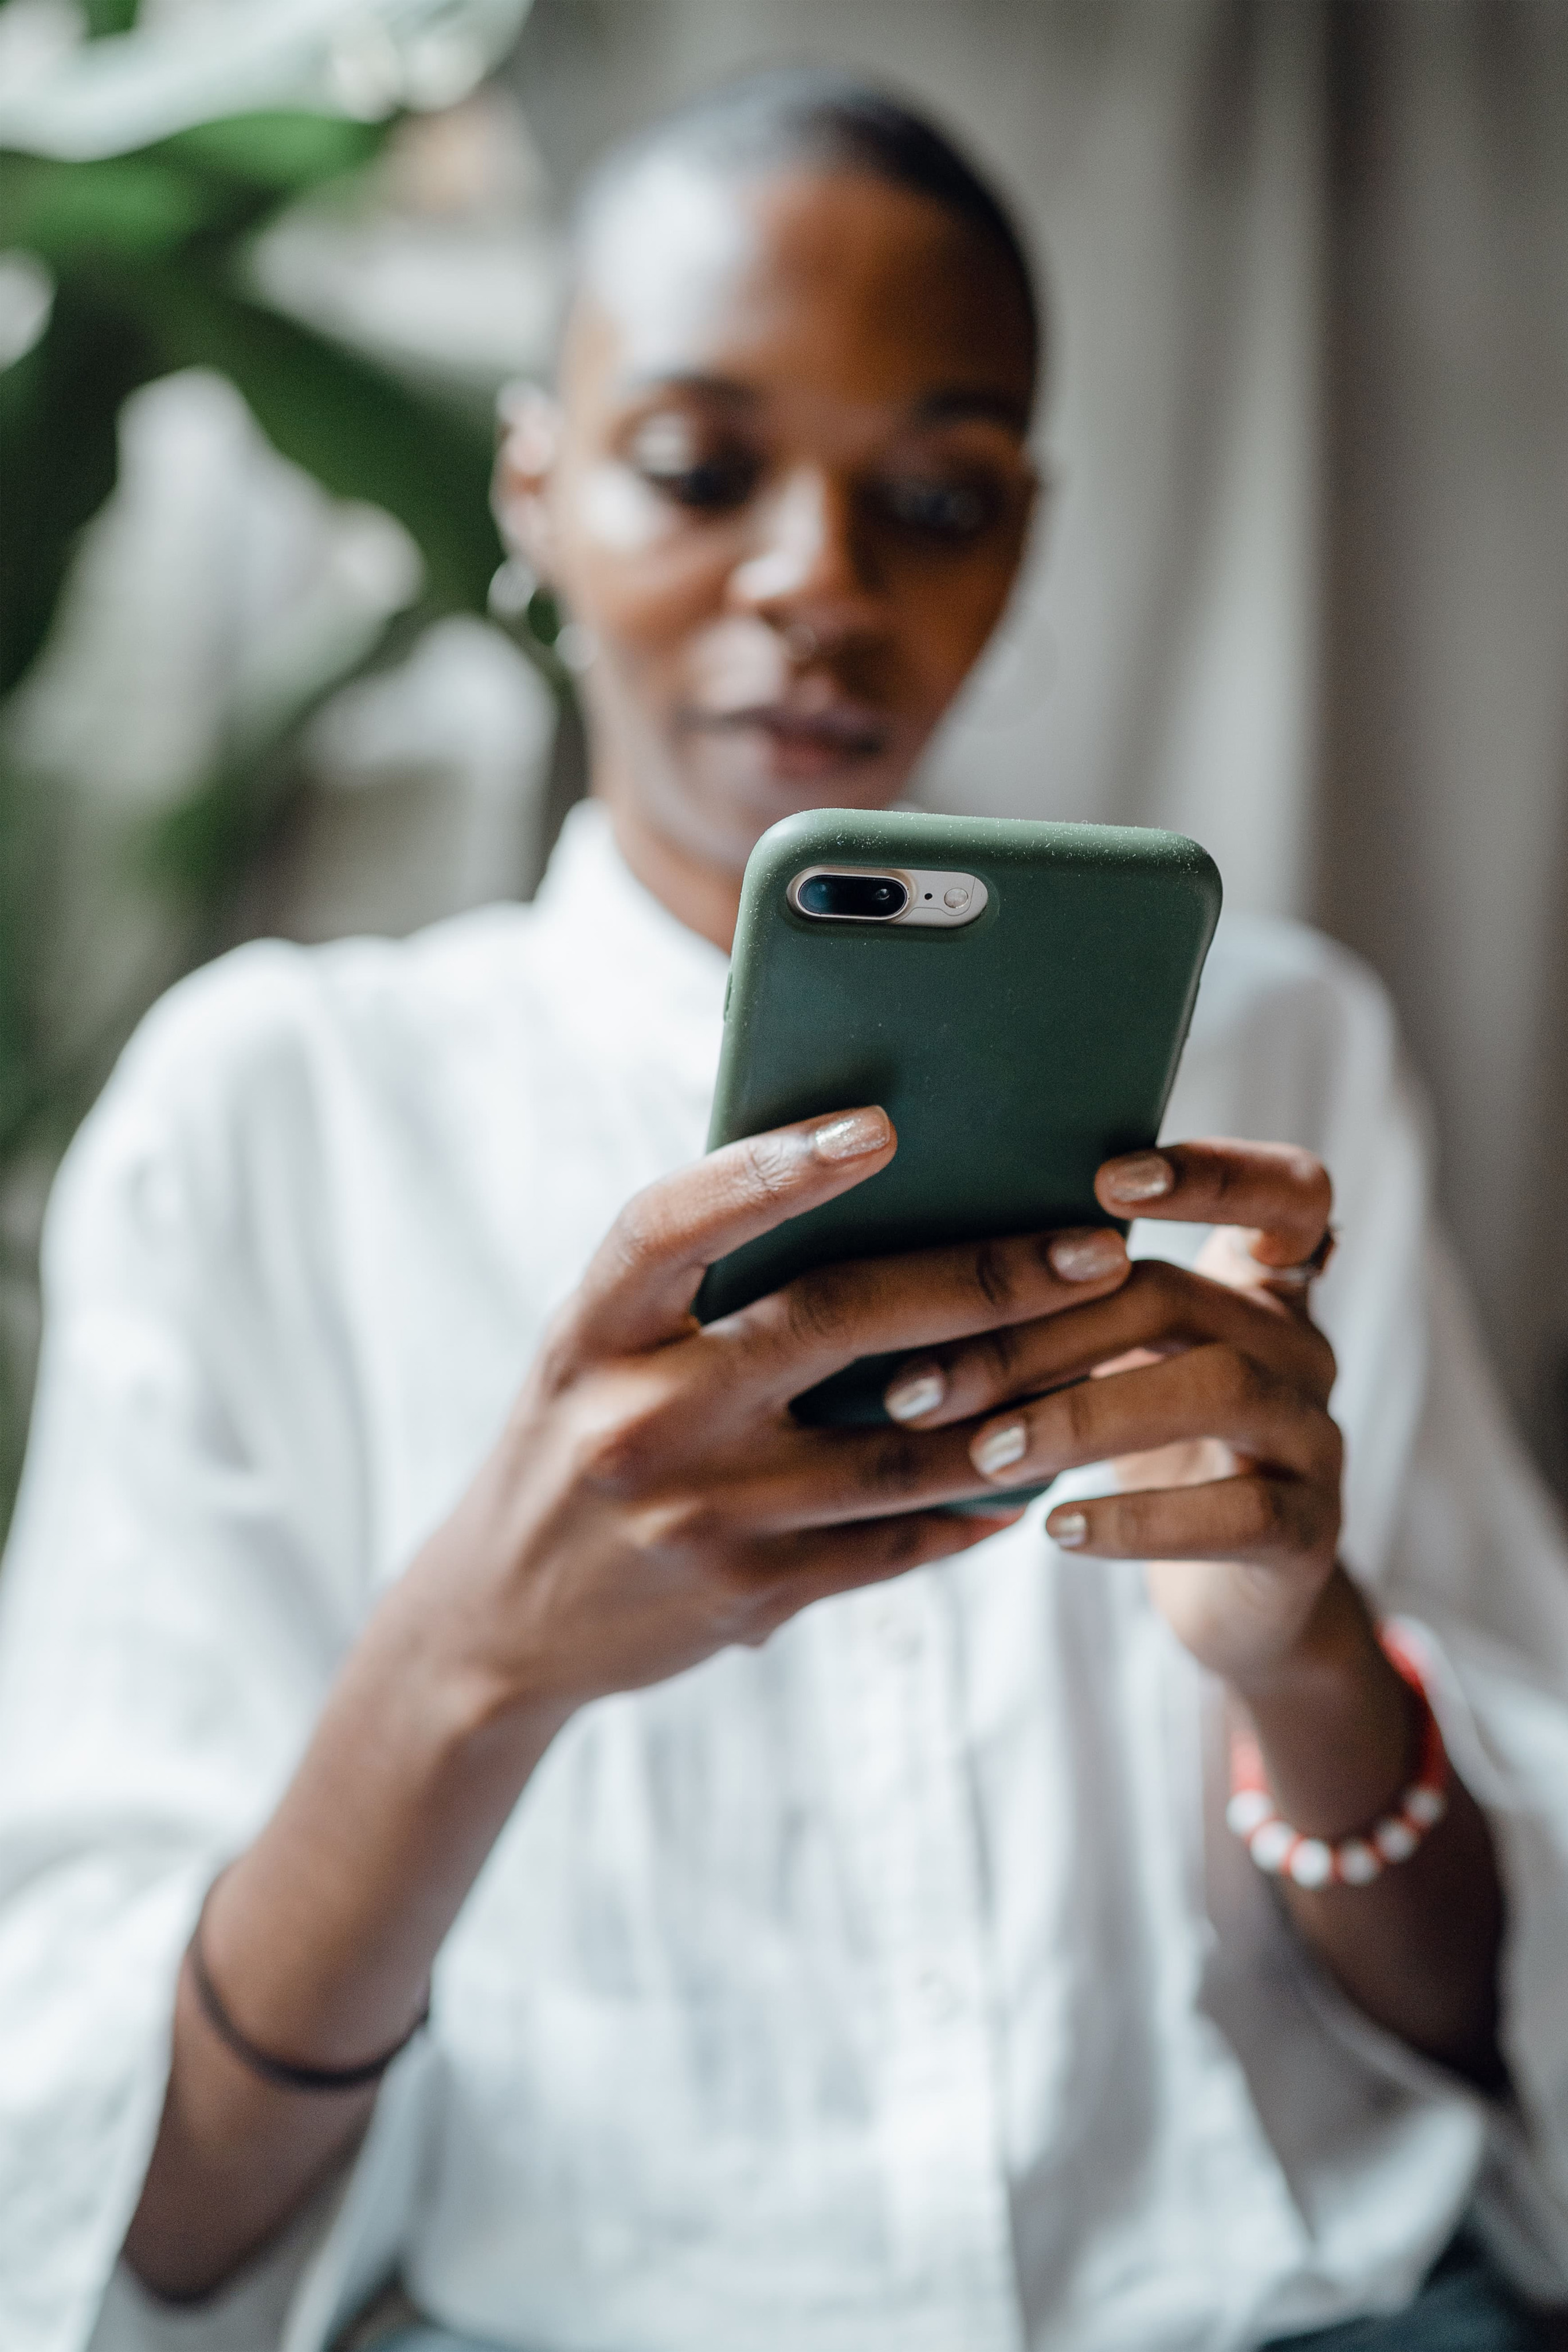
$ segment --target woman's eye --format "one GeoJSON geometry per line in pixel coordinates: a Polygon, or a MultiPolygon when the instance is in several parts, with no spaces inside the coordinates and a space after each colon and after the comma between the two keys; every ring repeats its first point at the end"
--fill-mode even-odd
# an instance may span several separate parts
{"type": "Polygon", "coordinates": [[[755,458],[743,448],[709,442],[707,446],[683,416],[666,415],[647,418],[630,446],[629,457],[643,479],[660,494],[678,504],[700,512],[725,512],[743,504],[754,490],[760,469],[755,458]]]}
{"type": "Polygon", "coordinates": [[[760,470],[754,461],[738,457],[706,458],[678,467],[646,464],[639,470],[653,488],[679,505],[702,512],[726,512],[745,504],[755,488],[760,470]]]}
{"type": "Polygon", "coordinates": [[[904,530],[936,538],[957,541],[977,537],[996,519],[999,502],[993,489],[973,482],[911,476],[889,478],[877,486],[876,503],[889,520],[904,530]]]}

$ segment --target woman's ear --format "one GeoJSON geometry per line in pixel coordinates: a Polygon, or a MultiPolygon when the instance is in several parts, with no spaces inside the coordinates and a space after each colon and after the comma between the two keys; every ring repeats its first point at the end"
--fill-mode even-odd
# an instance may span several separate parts
{"type": "Polygon", "coordinates": [[[492,510],[508,552],[523,560],[545,585],[552,584],[554,566],[549,490],[560,443],[561,418],[557,402],[538,385],[521,382],[506,386],[498,398],[498,446],[491,489],[492,510]]]}

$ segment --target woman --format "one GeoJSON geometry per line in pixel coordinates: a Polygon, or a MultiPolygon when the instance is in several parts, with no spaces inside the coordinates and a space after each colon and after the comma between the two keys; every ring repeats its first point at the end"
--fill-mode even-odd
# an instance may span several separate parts
{"type": "Polygon", "coordinates": [[[1103,1206],[1146,1220],[1136,1264],[1106,1231],[1035,1236],[821,1276],[703,1332],[688,1311],[705,1263],[878,1171],[898,1145],[875,1105],[700,1159],[742,863],[762,829],[794,808],[892,802],[1004,610],[1029,529],[1037,321],[1026,267],[998,205],[938,134],[878,96],[795,75],[740,87],[660,126],[602,175],[587,208],[558,395],[515,410],[498,477],[504,527],[588,633],[594,801],[573,817],[537,906],[470,917],[406,945],[247,949],[178,990],[149,1021],[73,1153],[51,1213],[49,1335],[27,1483],[5,1586],[0,1944],[10,2034],[0,2270],[10,2347],[322,2344],[395,2272],[444,2346],[1149,2347],[1530,2345],[1534,2331],[1464,2221],[1479,2194],[1516,2275],[1549,2284],[1565,2254],[1568,1595],[1549,1521],[1505,1433],[1425,1219],[1421,1163],[1380,997],[1347,959],[1304,934],[1233,925],[1215,951],[1171,1123],[1192,1141],[1101,1170],[1103,1206]],[[871,1349],[901,1351],[889,1434],[799,1429],[787,1399],[871,1349]],[[1060,1474],[1047,1511],[953,1521],[943,1502],[1060,1474]],[[1321,1296],[1341,1362],[1306,1308],[1329,1231],[1331,1165],[1344,1244],[1321,1296]],[[1301,1867],[1268,1882],[1259,1820],[1301,1867]],[[1229,1832],[1231,1732],[1247,1795],[1229,1832]]]}

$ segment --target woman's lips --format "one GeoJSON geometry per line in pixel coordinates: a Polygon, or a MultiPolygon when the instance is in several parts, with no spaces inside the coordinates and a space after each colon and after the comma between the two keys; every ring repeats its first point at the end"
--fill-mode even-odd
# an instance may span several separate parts
{"type": "Polygon", "coordinates": [[[842,766],[846,761],[877,758],[888,749],[892,730],[879,714],[867,707],[848,704],[805,709],[786,703],[747,705],[733,710],[695,714],[695,723],[705,732],[761,735],[768,741],[774,764],[791,773],[811,772],[842,766]]]}

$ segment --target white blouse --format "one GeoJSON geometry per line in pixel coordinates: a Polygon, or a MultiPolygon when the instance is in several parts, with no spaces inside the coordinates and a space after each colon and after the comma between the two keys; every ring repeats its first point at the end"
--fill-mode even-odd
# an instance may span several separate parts
{"type": "MultiPolygon", "coordinates": [[[[318,2351],[394,2267],[432,2315],[523,2352],[1217,2352],[1407,2298],[1475,2194],[1514,2272],[1538,2289],[1568,2287],[1568,1586],[1560,1532],[1501,1413],[1427,1209],[1424,1150],[1384,997],[1350,957],[1303,929],[1227,919],[1212,955],[1167,1130],[1297,1139],[1334,1171],[1343,1242],[1318,1298],[1342,1363],[1335,1409],[1349,1438],[1347,1558],[1384,1607],[1420,1621],[1443,1661],[1450,1751],[1492,1819],[1507,1882],[1506,2034],[1518,2105],[1494,2110],[1355,2017],[1314,1972],[1224,1819],[1218,1693],[1148,1606],[1138,1569],[1058,1555],[1029,1518],[962,1558],[808,1610],[767,1643],[583,1710],[543,1759],[440,1955],[430,2030],[392,2070],[358,2161],[236,2289],[197,2313],[161,2313],[115,2263],[159,2120],[175,1970],[205,1886],[273,1808],[355,1632],[490,1445],[548,1317],[631,1192],[700,1152],[721,1022],[725,961],[641,891],[595,806],[575,812],[538,902],[466,917],[405,943],[247,947],[176,988],[145,1022],[60,1175],[47,1235],[47,1336],[29,1464],[0,1596],[0,2339],[8,2352],[318,2351]]],[[[1190,1258],[1196,1230],[1142,1227],[1139,1245],[1190,1258]]]]}

